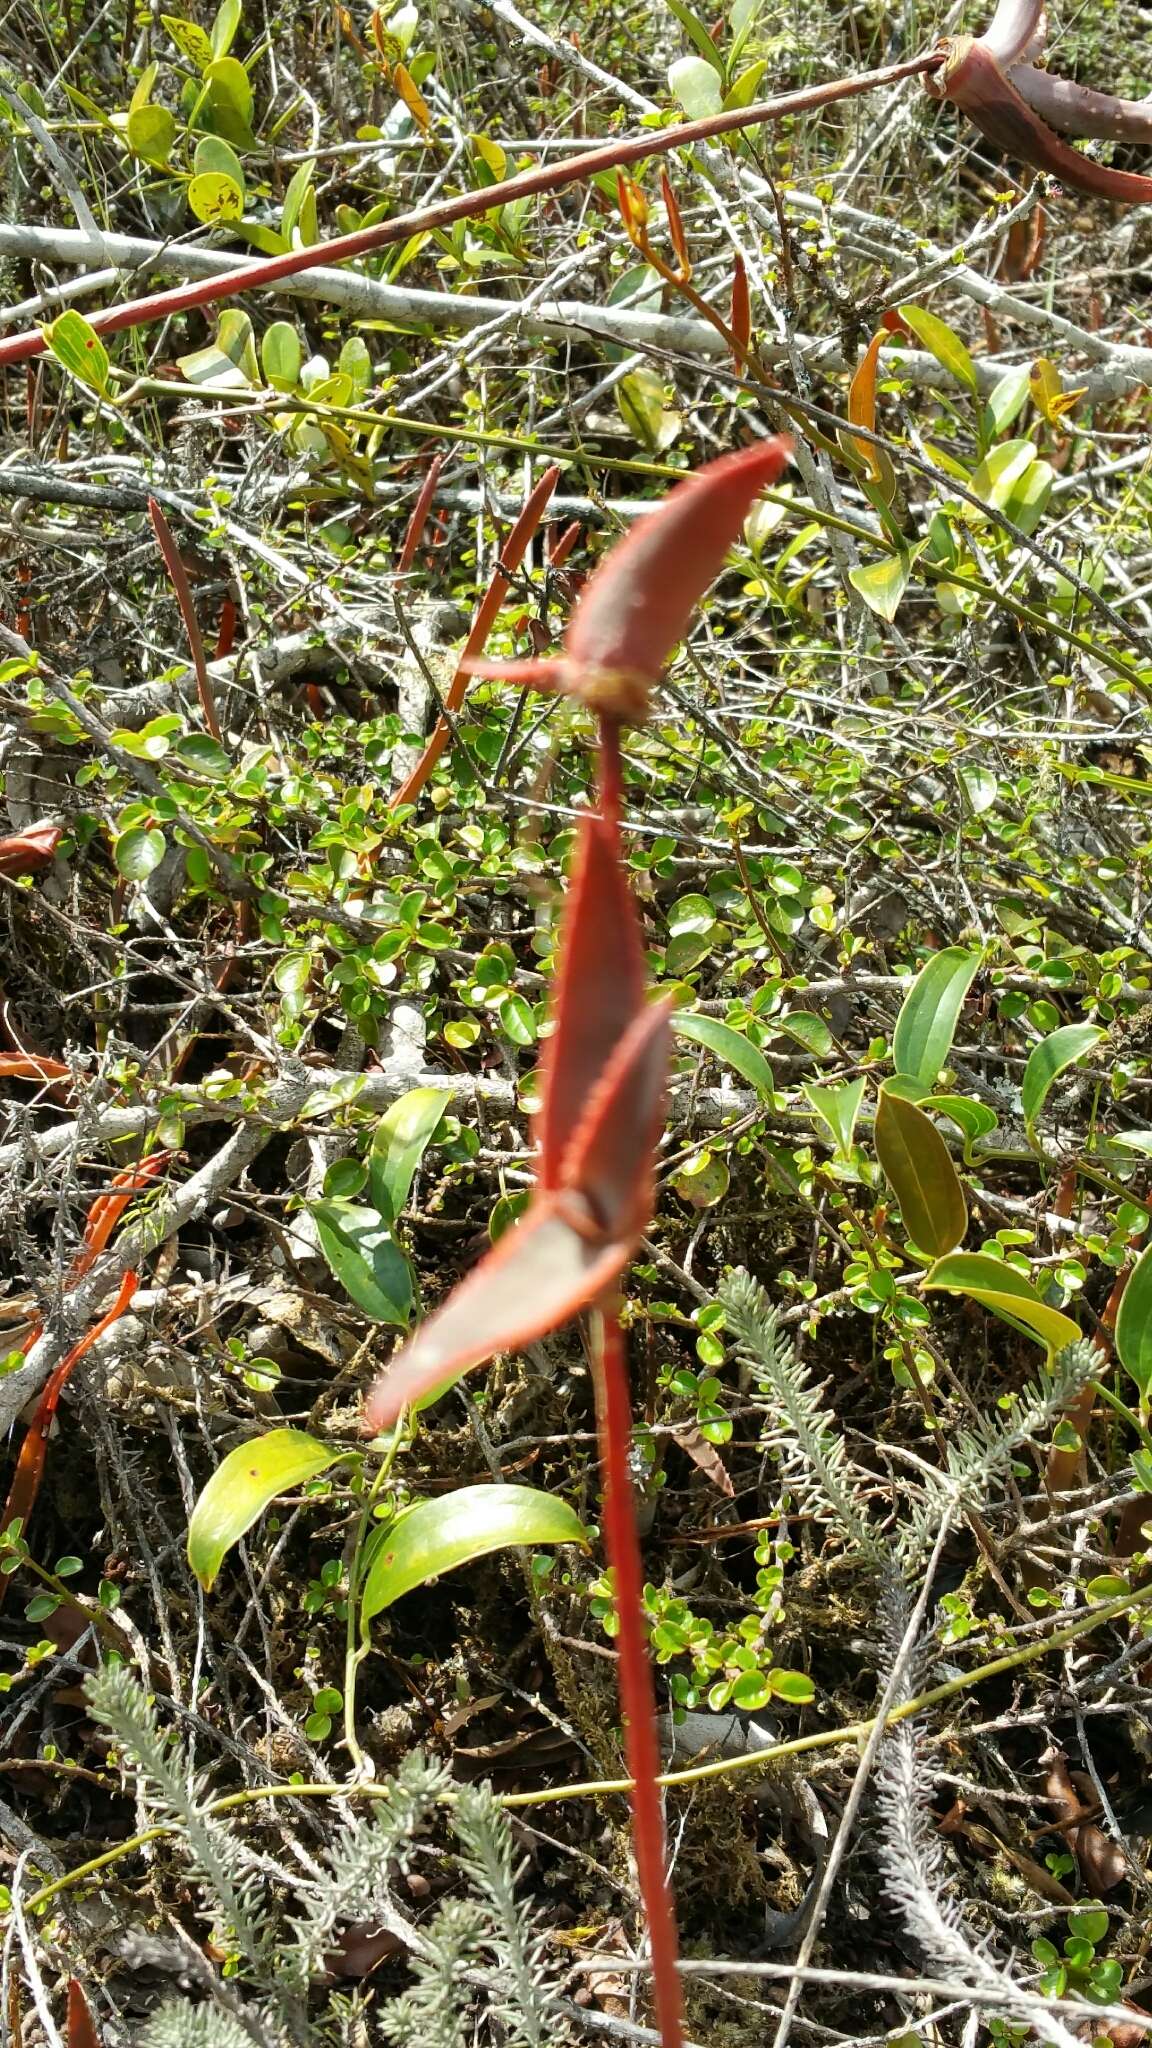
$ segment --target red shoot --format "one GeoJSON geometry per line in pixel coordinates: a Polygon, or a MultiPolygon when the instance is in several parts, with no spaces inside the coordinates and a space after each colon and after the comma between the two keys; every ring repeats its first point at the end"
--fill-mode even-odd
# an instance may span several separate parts
{"type": "Polygon", "coordinates": [[[471,673],[529,683],[577,696],[595,710],[633,724],[644,721],[649,692],[686,629],[695,605],[719,572],[756,496],[780,478],[791,452],[791,441],[778,435],[715,460],[676,486],[659,508],[640,520],[623,541],[613,547],[590,579],[568,627],[561,656],[552,660],[502,663],[467,660],[471,673]]]}
{"type": "Polygon", "coordinates": [[[1018,161],[1054,177],[1070,189],[1122,203],[1137,204],[1152,200],[1152,178],[1105,167],[1069,147],[1054,130],[1073,136],[1152,141],[1152,109],[1054,77],[1025,60],[1042,53],[1047,34],[1042,0],[1001,0],[983,37],[946,37],[939,46],[945,61],[938,72],[924,80],[931,96],[951,99],[990,142],[1018,161]]]}
{"type": "Polygon", "coordinates": [[[445,457],[442,451],[432,456],[409,519],[396,565],[396,574],[401,575],[409,573],[422,541],[445,457]]]}
{"type": "Polygon", "coordinates": [[[602,817],[591,814],[585,822],[562,944],[555,1027],[543,1065],[543,1104],[538,1122],[541,1157],[540,1186],[525,1218],[422,1326],[372,1389],[365,1415],[374,1432],[386,1428],[410,1405],[464,1369],[535,1340],[597,1301],[621,1273],[647,1224],[651,1203],[651,1157],[660,1126],[669,1041],[668,1008],[645,1002],[643,955],[636,910],[617,860],[612,830],[602,817]]]}
{"type": "Polygon", "coordinates": [[[202,713],[209,734],[220,744],[222,738],[215,702],[214,690],[208,667],[190,582],[184,562],[162,509],[154,498],[148,497],[148,510],[158,545],[174,589],[189,645],[202,713]]]}
{"type": "Polygon", "coordinates": [[[112,1232],[133,1196],[143,1191],[172,1157],[168,1151],[161,1151],[124,1170],[113,1179],[109,1191],[95,1200],[89,1211],[81,1247],[69,1270],[66,1283],[70,1286],[89,1272],[108,1242],[112,1232]]]}
{"type": "Polygon", "coordinates": [[[69,1985],[67,2023],[67,2048],[101,2048],[100,2038],[85,1994],[77,1980],[71,1978],[69,1985]]]}

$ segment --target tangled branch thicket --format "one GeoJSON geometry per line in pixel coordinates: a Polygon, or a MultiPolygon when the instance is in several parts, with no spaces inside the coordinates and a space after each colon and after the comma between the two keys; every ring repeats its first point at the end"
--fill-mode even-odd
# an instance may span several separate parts
{"type": "MultiPolygon", "coordinates": [[[[386,1455],[361,1433],[360,1402],[418,1310],[432,1309],[527,1202],[533,1107],[567,859],[592,791],[592,719],[581,705],[458,674],[459,653],[488,591],[493,659],[551,652],[593,564],[681,473],[781,429],[796,442],[791,480],[763,498],[625,752],[624,837],[653,979],[676,996],[676,1047],[656,1217],[626,1283],[647,1625],[666,1713],[681,1717],[667,1798],[691,2040],[715,2048],[764,2042],[1138,2040],[1146,2015],[1149,1436],[1150,858],[1149,214],[1036,186],[915,81],[688,149],[527,202],[484,202],[516,170],[621,136],[905,60],[983,15],[740,0],[723,10],[469,0],[324,11],[190,0],[181,16],[35,0],[0,17],[2,331],[50,327],[46,354],[4,372],[0,472],[0,1033],[5,1481],[1,1840],[7,1862],[0,2044],[61,2043],[69,1978],[82,1982],[105,2047],[650,2040],[613,1680],[613,1585],[602,1569],[592,1393],[579,1329],[548,1338],[444,1395],[386,1455]],[[537,1488],[572,1504],[590,1545],[482,1554],[359,1622],[363,1584],[400,1507],[481,1481],[537,1488]],[[99,340],[85,314],[471,191],[473,214],[365,259],[99,340]],[[212,1574],[187,1561],[190,1513],[228,1453],[290,1427],[322,1455],[228,1530],[212,1574]],[[443,1098],[400,1168],[378,1148],[380,1117],[418,1089],[443,1098]],[[858,1741],[891,1681],[897,1709],[861,1798],[858,1741]],[[552,463],[559,478],[514,561],[509,530],[552,463]],[[135,1297],[62,1375],[131,1270],[135,1297]],[[924,1640],[892,1662],[927,1591],[924,1640]]],[[[1054,5],[1048,43],[1058,72],[1134,99],[1152,90],[1152,11],[1054,5]]],[[[1147,150],[1118,141],[1103,159],[1140,171],[1147,150]]]]}

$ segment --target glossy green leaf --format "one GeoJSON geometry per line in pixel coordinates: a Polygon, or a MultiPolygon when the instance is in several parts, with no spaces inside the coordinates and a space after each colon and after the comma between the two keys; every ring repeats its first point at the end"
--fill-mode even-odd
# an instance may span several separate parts
{"type": "Polygon", "coordinates": [[[521,1485],[475,1484],[418,1504],[400,1514],[374,1552],[364,1584],[360,1612],[362,1630],[366,1630],[371,1619],[409,1591],[450,1570],[503,1548],[573,1543],[588,1547],[585,1527],[568,1503],[551,1494],[521,1485]]]}
{"type": "Polygon", "coordinates": [[[964,1238],[968,1220],[964,1194],[948,1149],[937,1127],[917,1105],[883,1089],[876,1116],[875,1141],[879,1162],[896,1196],[906,1230],[914,1244],[937,1259],[952,1251],[964,1238]]]}
{"type": "Polygon", "coordinates": [[[412,1270],[387,1221],[378,1210],[338,1200],[323,1200],[310,1205],[323,1253],[332,1271],[356,1306],[371,1320],[406,1329],[413,1302],[412,1270]]]}
{"type": "Polygon", "coordinates": [[[866,1078],[861,1077],[854,1081],[837,1087],[813,1083],[804,1083],[804,1092],[814,1110],[831,1132],[841,1156],[847,1158],[851,1153],[856,1122],[866,1087],[866,1078]]]}
{"type": "Polygon", "coordinates": [[[961,1293],[980,1303],[1055,1353],[1081,1337],[1080,1329],[1070,1318],[1043,1302],[1030,1281],[1013,1267],[989,1255],[954,1252],[936,1262],[924,1280],[924,1290],[937,1289],[961,1293]]]}
{"type": "Polygon", "coordinates": [[[771,1068],[761,1052],[745,1035],[721,1020],[689,1012],[676,1012],[672,1019],[673,1030],[679,1036],[702,1046],[733,1069],[766,1099],[771,1099],[774,1086],[771,1068]]]}
{"type": "Polygon", "coordinates": [[[377,1125],[368,1157],[371,1194],[379,1214],[393,1223],[401,1216],[407,1204],[417,1168],[450,1103],[451,1096],[433,1088],[412,1089],[393,1103],[377,1125]]]}
{"type": "Polygon", "coordinates": [[[120,834],[115,845],[115,863],[119,874],[126,880],[141,882],[147,879],[162,862],[166,849],[165,835],[160,829],[135,826],[120,834]]]}
{"type": "Polygon", "coordinates": [[[988,1135],[998,1126],[997,1112],[988,1105],[973,1098],[955,1094],[932,1096],[931,1105],[933,1111],[946,1117],[961,1130],[964,1140],[964,1157],[967,1164],[973,1164],[973,1145],[981,1138],[988,1135]]]}
{"type": "Polygon", "coordinates": [[[1141,1252],[1123,1291],[1116,1320],[1115,1341],[1117,1356],[1138,1387],[1143,1401],[1147,1402],[1152,1394],[1152,1243],[1141,1252]]]}
{"type": "Polygon", "coordinates": [[[193,165],[194,174],[217,172],[230,179],[238,188],[243,199],[246,191],[246,180],[242,163],[236,152],[226,140],[214,135],[205,135],[197,142],[193,165]]]}
{"type": "Polygon", "coordinates": [[[95,331],[79,312],[70,308],[42,328],[45,343],[52,356],[82,384],[102,395],[108,394],[110,362],[107,351],[95,331]]]}
{"type": "Polygon", "coordinates": [[[298,222],[305,197],[310,188],[314,172],[314,160],[308,159],[297,167],[287,186],[281,210],[280,230],[290,247],[298,222]]]}
{"type": "Polygon", "coordinates": [[[979,381],[973,360],[965,345],[946,323],[924,308],[914,304],[904,304],[899,309],[905,321],[920,342],[954,378],[976,396],[979,392],[979,381]]]}
{"type": "Polygon", "coordinates": [[[293,392],[298,382],[303,361],[302,343],[295,327],[288,321],[280,320],[271,324],[262,337],[260,348],[261,367],[268,384],[283,392],[293,392]]]}
{"type": "Polygon", "coordinates": [[[1086,1024],[1074,1024],[1057,1029],[1035,1046],[1029,1055],[1021,1086],[1021,1103],[1028,1131],[1033,1130],[1052,1086],[1059,1075],[1096,1046],[1105,1034],[1099,1027],[1086,1024]]]}
{"type": "Polygon", "coordinates": [[[832,1052],[834,1044],[833,1035],[825,1020],[814,1013],[796,1009],[770,1021],[772,1029],[793,1038],[816,1057],[823,1058],[832,1052]]]}
{"type": "Polygon", "coordinates": [[[228,54],[240,24],[242,13],[241,0],[222,0],[213,22],[211,34],[211,47],[213,58],[223,58],[228,54]]]}
{"type": "Polygon", "coordinates": [[[703,20],[696,15],[684,0],[666,0],[667,7],[677,20],[700,55],[712,68],[717,75],[722,76],[724,71],[724,61],[713,38],[703,20]]]}
{"type": "Polygon", "coordinates": [[[920,971],[902,1005],[894,1031],[893,1056],[895,1072],[912,1076],[931,1087],[948,1059],[965,996],[981,963],[982,954],[953,946],[934,954],[920,971]]]}
{"type": "Polygon", "coordinates": [[[187,1552],[190,1566],[205,1591],[211,1588],[226,1552],[243,1536],[273,1499],[333,1466],[345,1454],[302,1432],[282,1427],[241,1445],[228,1454],[209,1480],[195,1504],[188,1531],[187,1552]]]}
{"type": "Polygon", "coordinates": [[[767,1682],[771,1696],[795,1704],[807,1704],[815,1698],[815,1683],[805,1674],[796,1670],[774,1667],[767,1674],[767,1682]]]}

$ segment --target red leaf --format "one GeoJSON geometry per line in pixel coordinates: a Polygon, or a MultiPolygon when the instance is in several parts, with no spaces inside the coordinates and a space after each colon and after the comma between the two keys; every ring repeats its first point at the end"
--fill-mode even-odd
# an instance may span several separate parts
{"type": "Polygon", "coordinates": [[[421,544],[445,457],[441,451],[432,457],[409,519],[396,565],[396,574],[401,575],[408,573],[421,544]]]}
{"type": "Polygon", "coordinates": [[[541,1069],[542,1105],[535,1129],[540,1149],[540,1185],[550,1189],[561,1183],[564,1155],[588,1103],[589,1095],[613,1051],[644,1003],[645,963],[637,911],[616,853],[615,834],[599,814],[589,814],[583,822],[558,953],[559,962],[554,994],[556,1028],[545,1047],[541,1069]]]}
{"type": "Polygon", "coordinates": [[[13,878],[37,872],[51,862],[63,833],[63,826],[45,823],[29,827],[25,831],[0,839],[0,875],[13,878]]]}
{"type": "Polygon", "coordinates": [[[791,441],[778,435],[715,460],[677,486],[656,510],[641,519],[601,562],[583,592],[565,636],[564,653],[556,663],[505,664],[467,660],[468,671],[565,690],[599,712],[636,724],[646,715],[648,693],[685,630],[696,603],[719,572],[759,491],[777,481],[790,457],[791,441]]]}
{"type": "Polygon", "coordinates": [[[636,1240],[647,1224],[652,1209],[652,1159],[661,1126],[671,1037],[671,1000],[644,1007],[621,1040],[599,1080],[584,1117],[573,1138],[562,1167],[562,1181],[586,1200],[605,1235],[636,1240]]]}
{"type": "Polygon", "coordinates": [[[1023,58],[1026,52],[1042,50],[1046,35],[1043,0],[999,0],[993,19],[980,40],[997,63],[1006,69],[1023,58]]]}
{"type": "Polygon", "coordinates": [[[1127,100],[1061,79],[1027,63],[1014,66],[1009,74],[1009,83],[1050,127],[1075,137],[1152,142],[1152,106],[1147,102],[1127,100]]]}
{"type": "Polygon", "coordinates": [[[0,1077],[7,1077],[44,1082],[71,1079],[70,1070],[59,1062],[46,1056],[23,1054],[0,1054],[0,1077]]]}
{"type": "Polygon", "coordinates": [[[87,1999],[79,1983],[74,1978],[69,1981],[67,2027],[67,2048],[101,2048],[100,2038],[95,2025],[87,1999]]]}

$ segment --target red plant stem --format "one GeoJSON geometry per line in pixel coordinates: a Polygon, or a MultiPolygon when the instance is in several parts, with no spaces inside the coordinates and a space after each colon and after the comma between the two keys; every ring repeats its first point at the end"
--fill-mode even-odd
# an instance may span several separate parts
{"type": "Polygon", "coordinates": [[[163,511],[155,499],[149,496],[148,509],[156,538],[178,601],[190,650],[202,713],[210,735],[219,745],[222,737],[216,710],[213,689],[187,571],[163,511]]]}
{"type": "Polygon", "coordinates": [[[624,1339],[614,1303],[606,1303],[598,1310],[594,1370],[603,1495],[603,1528],[606,1554],[613,1573],[618,1628],[617,1671],[627,1773],[633,1781],[631,1801],[638,1884],[648,1926],[652,1957],[654,2008],[662,2048],[683,2048],[683,2024],[676,1921],[666,1866],[663,1818],[658,1781],[661,1764],[654,1693],[646,1643],[642,1604],[643,1572],[632,1502],[630,1469],[631,1409],[624,1339]]]}
{"type": "MultiPolygon", "coordinates": [[[[111,1307],[68,1353],[51,1374],[42,1391],[22,1445],[12,1483],[0,1522],[0,1528],[7,1529],[19,1519],[22,1536],[26,1535],[28,1522],[40,1488],[51,1427],[63,1389],[74,1368],[98,1339],[127,1310],[138,1285],[138,1275],[129,1270],[122,1277],[117,1295],[111,1307]]],[[[0,1576],[0,1605],[4,1600],[9,1580],[0,1576]]]]}
{"type": "MultiPolygon", "coordinates": [[[[631,138],[618,138],[560,164],[543,165],[494,186],[464,193],[332,240],[238,266],[232,274],[177,286],[92,315],[89,323],[99,334],[119,331],[164,319],[254,290],[260,290],[319,265],[340,263],[514,202],[588,180],[602,171],[666,154],[713,137],[818,108],[939,70],[944,54],[934,50],[903,63],[786,94],[745,109],[733,109],[631,138]]],[[[41,354],[47,347],[41,330],[0,338],[0,366],[41,354]]]]}
{"type": "MultiPolygon", "coordinates": [[[[444,702],[449,715],[461,707],[469,680],[467,664],[482,651],[516,573],[539,526],[561,471],[554,465],[545,470],[529,495],[500,553],[499,560],[474,619],[444,702]]],[[[416,801],[447,745],[452,730],[446,718],[439,719],[424,752],[391,801],[393,807],[416,801]]]]}
{"type": "Polygon", "coordinates": [[[407,526],[396,567],[396,573],[401,576],[409,571],[422,541],[432,503],[445,457],[441,451],[432,457],[407,526]]]}

